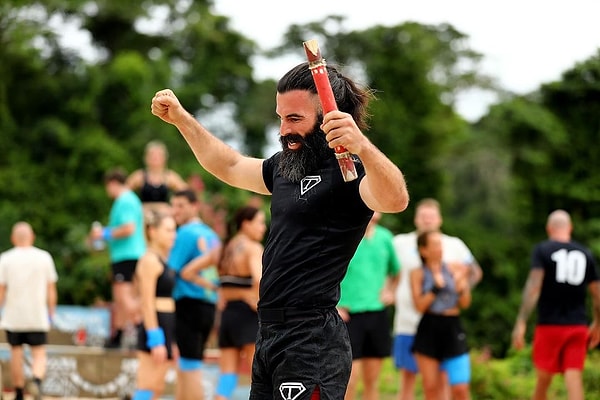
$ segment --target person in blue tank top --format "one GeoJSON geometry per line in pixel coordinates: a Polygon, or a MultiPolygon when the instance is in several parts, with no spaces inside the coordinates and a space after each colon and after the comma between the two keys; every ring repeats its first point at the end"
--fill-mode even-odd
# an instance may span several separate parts
{"type": "Polygon", "coordinates": [[[106,348],[117,348],[121,346],[121,341],[124,330],[128,327],[132,328],[140,322],[141,318],[138,300],[132,283],[136,265],[138,260],[146,251],[146,244],[144,234],[144,221],[142,204],[137,195],[125,185],[127,175],[123,170],[117,168],[106,173],[104,181],[108,196],[114,199],[110,212],[108,224],[104,227],[93,227],[90,236],[91,240],[104,240],[108,244],[108,248],[112,272],[112,291],[114,304],[113,311],[113,334],[106,344],[106,348]]]}
{"type": "Polygon", "coordinates": [[[371,90],[356,83],[335,66],[327,65],[322,71],[329,79],[338,109],[324,113],[309,63],[304,61],[291,69],[278,81],[275,110],[280,120],[279,135],[282,149],[266,159],[243,155],[216,137],[185,110],[171,89],[159,90],[152,99],[151,112],[161,119],[176,126],[190,146],[201,165],[209,172],[227,184],[259,194],[271,196],[271,224],[263,255],[263,273],[260,281],[258,311],[259,323],[250,394],[251,400],[266,400],[280,398],[299,400],[316,399],[343,399],[350,375],[352,358],[348,331],[336,308],[340,295],[340,284],[374,211],[392,213],[404,211],[410,199],[402,171],[375,146],[363,132],[367,128],[368,104],[372,97],[371,90]],[[350,153],[350,161],[356,169],[356,179],[346,181],[334,150],[337,146],[344,148],[350,153]]]}
{"type": "Polygon", "coordinates": [[[469,267],[462,263],[450,264],[443,261],[441,232],[434,230],[427,230],[417,235],[417,246],[422,262],[422,268],[411,270],[410,277],[413,300],[417,311],[423,314],[419,323],[412,348],[421,375],[425,400],[436,400],[444,398],[445,392],[443,373],[447,372],[450,385],[452,400],[470,400],[470,359],[465,332],[460,320],[460,310],[469,307],[471,303],[471,288],[469,282],[469,267]]]}
{"type": "Polygon", "coordinates": [[[178,360],[177,371],[176,399],[203,399],[202,386],[202,370],[205,346],[214,324],[216,309],[218,276],[215,266],[218,260],[218,251],[221,245],[219,236],[199,218],[200,203],[194,191],[187,189],[173,193],[171,201],[173,215],[178,226],[175,242],[169,256],[168,264],[177,273],[172,296],[175,301],[175,337],[180,356],[178,360]]]}

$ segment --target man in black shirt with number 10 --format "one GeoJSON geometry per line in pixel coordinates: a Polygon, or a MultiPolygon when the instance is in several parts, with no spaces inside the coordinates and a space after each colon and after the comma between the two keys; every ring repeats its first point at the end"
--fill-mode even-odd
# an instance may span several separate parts
{"type": "Polygon", "coordinates": [[[537,304],[537,321],[534,335],[532,358],[537,371],[537,380],[533,400],[546,399],[546,393],[555,373],[563,373],[569,400],[584,400],[582,373],[587,349],[597,346],[600,341],[600,281],[593,256],[587,248],[571,239],[572,225],[570,216],[565,210],[555,210],[548,216],[546,227],[548,239],[534,246],[531,258],[531,269],[524,289],[522,302],[512,335],[513,345],[517,350],[523,348],[527,319],[537,304]],[[586,293],[588,289],[592,296],[593,310],[593,323],[588,327],[586,312],[586,293]]]}
{"type": "Polygon", "coordinates": [[[335,308],[340,296],[340,283],[359,242],[374,211],[391,213],[404,211],[408,204],[408,194],[403,174],[360,130],[366,128],[366,108],[372,92],[362,88],[332,66],[326,66],[338,109],[323,115],[315,85],[308,63],[302,63],[289,71],[277,82],[276,111],[281,121],[279,130],[282,150],[266,160],[244,156],[215,137],[184,109],[172,91],[168,89],[157,92],[152,101],[152,113],[177,127],[190,146],[201,165],[209,172],[230,185],[265,195],[272,195],[270,232],[265,246],[258,309],[260,326],[253,366],[250,399],[265,400],[280,398],[299,400],[317,399],[338,400],[344,397],[351,369],[351,350],[347,331],[335,308]],[[333,149],[341,145],[354,155],[358,179],[344,183],[333,149]]]}

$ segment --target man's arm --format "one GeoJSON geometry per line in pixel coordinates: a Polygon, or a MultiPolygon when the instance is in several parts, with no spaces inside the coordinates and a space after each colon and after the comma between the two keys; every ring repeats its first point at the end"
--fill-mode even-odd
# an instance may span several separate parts
{"type": "Polygon", "coordinates": [[[124,238],[131,236],[135,231],[135,225],[133,222],[129,222],[118,226],[113,228],[112,227],[110,231],[111,235],[111,239],[115,239],[124,238]]]}
{"type": "Polygon", "coordinates": [[[6,285],[4,284],[0,284],[0,307],[1,309],[4,305],[5,298],[6,292],[6,285]]]}
{"type": "Polygon", "coordinates": [[[176,126],[192,150],[197,159],[203,168],[216,177],[229,185],[261,194],[270,194],[262,178],[262,159],[253,158],[244,156],[213,135],[188,112],[183,107],[173,92],[168,89],[157,92],[152,100],[152,113],[166,122],[176,126]]]}
{"type": "Polygon", "coordinates": [[[180,275],[182,279],[195,283],[201,286],[205,286],[209,283],[210,289],[215,290],[215,284],[210,282],[198,275],[201,271],[209,267],[217,264],[220,256],[221,246],[219,246],[203,254],[194,258],[183,267],[180,272],[180,275]]]}
{"type": "Polygon", "coordinates": [[[360,183],[360,195],[367,206],[373,210],[386,213],[392,213],[404,211],[408,205],[409,197],[404,177],[400,169],[379,150],[360,130],[350,114],[337,111],[333,111],[326,114],[321,127],[326,134],[326,138],[331,148],[342,146],[360,158],[365,168],[366,175],[360,183]]]}
{"type": "Polygon", "coordinates": [[[394,304],[395,300],[396,291],[400,280],[400,274],[398,273],[392,276],[388,276],[385,282],[384,288],[382,289],[381,298],[382,303],[387,306],[394,304]]]}
{"type": "Polygon", "coordinates": [[[589,348],[596,348],[600,342],[600,281],[596,280],[589,284],[589,291],[591,295],[592,299],[592,312],[593,320],[590,326],[589,344],[589,348]]]}
{"type": "Polygon", "coordinates": [[[464,264],[467,268],[469,276],[468,277],[468,281],[471,288],[474,288],[481,280],[483,276],[483,272],[479,264],[475,258],[472,252],[463,240],[458,237],[452,236],[446,236],[448,245],[451,245],[450,249],[452,249],[454,256],[451,257],[452,261],[456,261],[464,264]]]}
{"type": "Polygon", "coordinates": [[[469,265],[469,284],[471,288],[474,288],[481,280],[483,276],[483,272],[480,266],[477,261],[474,258],[473,260],[469,265]]]}
{"type": "Polygon", "coordinates": [[[56,310],[57,302],[57,293],[56,282],[48,282],[47,285],[47,301],[48,311],[50,319],[51,321],[53,318],[56,310]]]}
{"type": "Polygon", "coordinates": [[[408,205],[409,197],[404,177],[399,168],[394,164],[377,148],[372,144],[359,154],[358,154],[365,168],[365,175],[360,184],[360,193],[363,200],[368,207],[375,211],[391,213],[404,211],[408,205]]]}
{"type": "Polygon", "coordinates": [[[530,272],[523,291],[522,297],[522,301],[513,330],[512,337],[513,346],[517,349],[523,348],[525,343],[524,338],[526,330],[526,324],[529,317],[535,308],[537,304],[541,290],[544,274],[544,270],[541,268],[533,268],[530,272]]]}

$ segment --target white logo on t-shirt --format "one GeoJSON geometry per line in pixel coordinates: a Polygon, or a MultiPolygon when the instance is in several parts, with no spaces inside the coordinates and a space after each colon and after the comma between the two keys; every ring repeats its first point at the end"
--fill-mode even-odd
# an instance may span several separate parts
{"type": "Polygon", "coordinates": [[[300,184],[301,188],[301,193],[299,194],[303,195],[308,191],[313,188],[322,181],[320,176],[307,176],[301,180],[300,184]]]}
{"type": "Polygon", "coordinates": [[[298,382],[285,382],[280,385],[279,390],[281,395],[284,400],[294,400],[298,398],[306,389],[302,383],[298,382]]]}

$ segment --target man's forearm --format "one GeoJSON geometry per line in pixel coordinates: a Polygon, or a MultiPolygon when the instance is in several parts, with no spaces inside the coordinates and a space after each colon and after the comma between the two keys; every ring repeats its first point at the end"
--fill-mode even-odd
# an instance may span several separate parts
{"type": "Polygon", "coordinates": [[[535,307],[537,303],[537,298],[527,297],[529,298],[524,298],[518,313],[517,318],[517,319],[525,321],[527,321],[529,317],[535,308],[535,307]]]}
{"type": "Polygon", "coordinates": [[[409,200],[409,196],[403,174],[400,169],[375,146],[371,144],[368,150],[361,153],[359,156],[365,168],[369,190],[375,200],[378,204],[377,211],[386,212],[400,212],[405,210],[408,205],[409,200]]]}
{"type": "Polygon", "coordinates": [[[182,268],[180,275],[184,280],[191,281],[193,282],[200,271],[209,267],[215,264],[214,257],[210,254],[204,254],[193,259],[182,268]]]}
{"type": "Polygon", "coordinates": [[[538,302],[541,285],[543,276],[538,273],[531,273],[526,283],[525,287],[523,291],[522,299],[522,303],[517,316],[517,319],[527,321],[529,317],[535,308],[538,302]]]}
{"type": "Polygon", "coordinates": [[[57,304],[57,292],[55,284],[49,284],[47,298],[48,310],[51,317],[55,312],[57,304]]]}
{"type": "Polygon", "coordinates": [[[201,166],[209,172],[230,185],[234,185],[235,180],[227,174],[228,169],[236,164],[243,157],[239,153],[228,145],[217,138],[197,120],[191,114],[187,114],[186,118],[176,124],[176,126],[188,144],[201,166]]]}
{"type": "Polygon", "coordinates": [[[471,288],[474,288],[481,280],[483,276],[483,272],[480,266],[477,262],[473,262],[469,267],[469,284],[471,288]]]}
{"type": "Polygon", "coordinates": [[[216,137],[189,113],[182,119],[176,125],[202,167],[217,178],[231,186],[252,191],[261,194],[270,194],[264,185],[262,178],[262,159],[249,157],[243,155],[216,137]]]}

